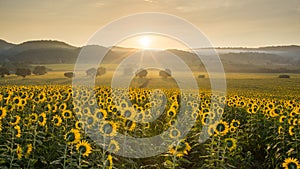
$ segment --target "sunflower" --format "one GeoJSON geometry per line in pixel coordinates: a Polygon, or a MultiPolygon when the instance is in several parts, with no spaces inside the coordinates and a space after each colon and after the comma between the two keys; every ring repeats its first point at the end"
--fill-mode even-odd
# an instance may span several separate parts
{"type": "Polygon", "coordinates": [[[233,119],[231,122],[230,126],[233,127],[239,127],[240,125],[240,121],[233,119]]]}
{"type": "Polygon", "coordinates": [[[28,158],[32,151],[32,144],[27,144],[27,148],[26,146],[27,150],[25,151],[26,153],[25,154],[25,158],[28,158]]]}
{"type": "Polygon", "coordinates": [[[107,116],[107,111],[104,109],[98,109],[100,110],[96,110],[95,114],[94,114],[97,119],[100,120],[104,120],[107,116]]]}
{"type": "Polygon", "coordinates": [[[80,133],[78,129],[72,129],[67,133],[65,135],[65,139],[68,143],[69,144],[75,144],[80,141],[80,133]]]}
{"type": "Polygon", "coordinates": [[[64,110],[62,113],[62,117],[65,119],[69,119],[72,118],[72,112],[69,110],[64,110]]]}
{"type": "Polygon", "coordinates": [[[236,141],[237,143],[236,139],[232,138],[226,138],[224,141],[226,147],[229,151],[233,151],[236,147],[236,141]]]}
{"type": "Polygon", "coordinates": [[[12,117],[10,121],[10,124],[13,126],[19,124],[21,117],[18,115],[16,115],[12,117]]]}
{"type": "Polygon", "coordinates": [[[168,122],[169,126],[176,126],[178,124],[177,119],[172,119],[168,122]]]}
{"type": "Polygon", "coordinates": [[[107,159],[105,163],[106,168],[108,169],[112,169],[113,165],[113,160],[111,155],[110,153],[107,157],[107,159]]]}
{"type": "Polygon", "coordinates": [[[236,132],[237,128],[233,126],[230,126],[229,129],[230,132],[232,133],[236,132]]]}
{"type": "Polygon", "coordinates": [[[58,109],[62,111],[65,111],[67,108],[67,104],[65,103],[63,103],[59,105],[58,109]]]}
{"type": "Polygon", "coordinates": [[[78,152],[79,153],[82,155],[87,157],[92,151],[91,145],[85,140],[82,140],[82,141],[76,144],[76,149],[78,152]]]}
{"type": "Polygon", "coordinates": [[[30,122],[33,123],[35,123],[37,121],[38,117],[39,116],[35,113],[31,113],[29,117],[30,118],[30,122]]]}
{"type": "Polygon", "coordinates": [[[17,158],[20,160],[21,159],[23,155],[22,154],[22,148],[18,143],[17,145],[16,152],[17,154],[17,158]]]}
{"type": "Polygon", "coordinates": [[[283,128],[284,127],[280,126],[278,128],[278,134],[284,133],[283,132],[283,128]]]}
{"type": "Polygon", "coordinates": [[[195,120],[197,119],[199,114],[198,111],[193,111],[191,115],[192,119],[195,120]]]}
{"type": "Polygon", "coordinates": [[[208,113],[205,113],[202,115],[201,122],[203,125],[207,125],[211,124],[212,120],[209,115],[208,113]]]}
{"type": "Polygon", "coordinates": [[[131,108],[123,108],[125,109],[121,110],[121,115],[128,119],[133,119],[135,117],[135,113],[133,109],[131,108]]]}
{"type": "Polygon", "coordinates": [[[192,150],[191,149],[190,145],[188,144],[189,143],[183,140],[181,140],[179,141],[174,144],[172,144],[169,150],[169,153],[173,155],[176,155],[177,157],[181,157],[185,155],[188,155],[188,151],[192,150]]]}
{"type": "Polygon", "coordinates": [[[181,133],[177,128],[173,127],[170,129],[170,133],[169,134],[170,138],[174,138],[178,139],[181,135],[181,133]]]}
{"type": "Polygon", "coordinates": [[[280,115],[279,122],[282,123],[285,121],[287,117],[283,115],[281,117],[280,115]]]}
{"type": "Polygon", "coordinates": [[[15,132],[17,138],[20,138],[21,136],[21,129],[19,125],[15,125],[14,128],[16,130],[16,134],[15,132]]]}
{"type": "Polygon", "coordinates": [[[176,116],[176,110],[172,108],[167,111],[167,116],[171,118],[176,116]]]}
{"type": "Polygon", "coordinates": [[[289,126],[289,135],[292,136],[294,135],[295,131],[294,130],[294,126],[289,126]]]}
{"type": "Polygon", "coordinates": [[[18,106],[21,105],[22,105],[21,102],[22,98],[18,96],[15,96],[13,99],[13,104],[18,106]]]}
{"type": "Polygon", "coordinates": [[[115,136],[117,133],[117,124],[111,121],[105,121],[101,124],[103,125],[100,125],[99,131],[105,136],[115,136]]]}
{"type": "Polygon", "coordinates": [[[88,107],[84,107],[82,110],[82,112],[84,115],[88,115],[92,114],[90,108],[88,107]]]}
{"type": "Polygon", "coordinates": [[[7,110],[5,108],[1,107],[0,108],[0,120],[6,117],[6,114],[7,110]]]}
{"type": "Polygon", "coordinates": [[[124,124],[125,130],[131,131],[135,129],[136,125],[136,122],[132,121],[128,119],[124,119],[124,124]]]}
{"type": "Polygon", "coordinates": [[[216,134],[215,130],[216,126],[216,124],[211,124],[210,126],[209,124],[207,131],[210,137],[211,136],[216,134]]]}
{"type": "Polygon", "coordinates": [[[120,147],[119,148],[119,143],[115,140],[110,140],[110,142],[108,146],[108,151],[112,153],[115,153],[119,151],[120,147]]]}
{"type": "Polygon", "coordinates": [[[41,126],[45,126],[47,121],[46,112],[45,114],[44,112],[40,114],[38,118],[38,124],[41,126]]]}
{"type": "Polygon", "coordinates": [[[298,160],[294,158],[292,158],[288,157],[290,158],[286,158],[282,164],[282,167],[284,167],[284,169],[299,169],[300,167],[298,160]]]}
{"type": "Polygon", "coordinates": [[[62,118],[58,115],[54,115],[56,116],[53,116],[52,121],[55,126],[59,127],[60,126],[62,122],[62,118]]]}
{"type": "Polygon", "coordinates": [[[95,116],[90,115],[86,115],[84,123],[86,127],[92,127],[95,123],[96,125],[96,121],[95,116]]]}
{"type": "Polygon", "coordinates": [[[75,126],[75,128],[79,130],[82,129],[83,129],[83,122],[81,121],[76,121],[75,126]]]}
{"type": "Polygon", "coordinates": [[[229,129],[228,123],[224,121],[221,120],[216,126],[215,130],[216,132],[216,134],[218,134],[222,136],[226,135],[228,133],[229,129]]]}

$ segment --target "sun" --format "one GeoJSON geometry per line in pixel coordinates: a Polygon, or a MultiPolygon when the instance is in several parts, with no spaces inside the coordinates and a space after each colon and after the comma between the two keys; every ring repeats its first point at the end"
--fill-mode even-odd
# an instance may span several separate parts
{"type": "Polygon", "coordinates": [[[139,43],[142,48],[144,49],[148,49],[149,48],[151,43],[151,39],[147,36],[143,36],[145,37],[142,37],[139,39],[139,43]]]}

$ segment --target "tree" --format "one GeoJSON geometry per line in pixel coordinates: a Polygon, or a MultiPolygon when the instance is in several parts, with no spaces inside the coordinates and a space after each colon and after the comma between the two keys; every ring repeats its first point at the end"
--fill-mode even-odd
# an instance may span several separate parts
{"type": "Polygon", "coordinates": [[[31,70],[27,68],[17,68],[16,73],[14,73],[18,76],[22,76],[24,78],[29,75],[31,75],[31,70]]]}
{"type": "Polygon", "coordinates": [[[106,72],[106,68],[102,67],[99,67],[97,70],[97,76],[101,76],[105,74],[106,72]]]}
{"type": "Polygon", "coordinates": [[[36,75],[43,75],[47,73],[46,68],[45,66],[36,66],[33,71],[32,73],[36,75]]]}
{"type": "Polygon", "coordinates": [[[7,68],[3,67],[0,68],[0,73],[1,77],[5,77],[5,75],[10,75],[9,70],[7,68]]]}
{"type": "Polygon", "coordinates": [[[138,77],[141,78],[142,78],[146,77],[148,73],[147,70],[143,69],[139,70],[134,74],[138,77]]]}
{"type": "Polygon", "coordinates": [[[171,77],[171,70],[170,69],[167,69],[159,71],[159,76],[160,76],[164,78],[171,77]]]}
{"type": "Polygon", "coordinates": [[[74,77],[76,75],[72,72],[65,72],[64,75],[65,77],[70,78],[74,77]]]}
{"type": "Polygon", "coordinates": [[[95,68],[91,68],[87,70],[86,71],[86,75],[89,76],[94,77],[97,73],[97,69],[95,68]]]}

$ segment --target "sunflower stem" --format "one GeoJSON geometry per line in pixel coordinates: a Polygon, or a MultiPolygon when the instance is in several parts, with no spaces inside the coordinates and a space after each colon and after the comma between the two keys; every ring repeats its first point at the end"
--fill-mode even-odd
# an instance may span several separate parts
{"type": "Polygon", "coordinates": [[[64,154],[64,160],[63,165],[63,169],[66,169],[66,161],[67,149],[67,145],[66,143],[64,154]]]}

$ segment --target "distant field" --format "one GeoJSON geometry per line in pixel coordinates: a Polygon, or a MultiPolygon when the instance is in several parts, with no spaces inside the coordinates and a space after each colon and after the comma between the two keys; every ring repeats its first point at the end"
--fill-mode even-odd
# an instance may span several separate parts
{"type": "MultiPolygon", "coordinates": [[[[261,73],[256,74],[252,73],[226,73],[227,92],[231,94],[250,93],[256,93],[259,95],[269,95],[280,96],[284,97],[286,94],[289,95],[300,96],[300,74],[290,74],[291,78],[287,79],[282,79],[278,78],[279,74],[275,73],[265,74],[267,73],[261,73]]],[[[45,75],[39,76],[35,75],[27,76],[26,78],[18,77],[14,75],[10,75],[0,79],[0,85],[71,85],[73,80],[63,76],[64,72],[72,70],[72,65],[47,65],[48,68],[55,69],[55,71],[50,71],[45,75]]],[[[147,85],[147,88],[176,88],[178,87],[175,81],[170,78],[166,79],[158,77],[156,72],[152,72],[150,71],[146,79],[134,78],[131,82],[131,87],[138,87],[142,85],[148,78],[149,82],[147,85]]],[[[96,85],[105,86],[110,86],[113,73],[112,71],[107,71],[107,73],[103,76],[96,78],[96,85]]],[[[205,74],[206,78],[196,78],[200,90],[210,90],[210,82],[207,74],[203,73],[195,73],[195,77],[200,74],[205,74]]]]}

